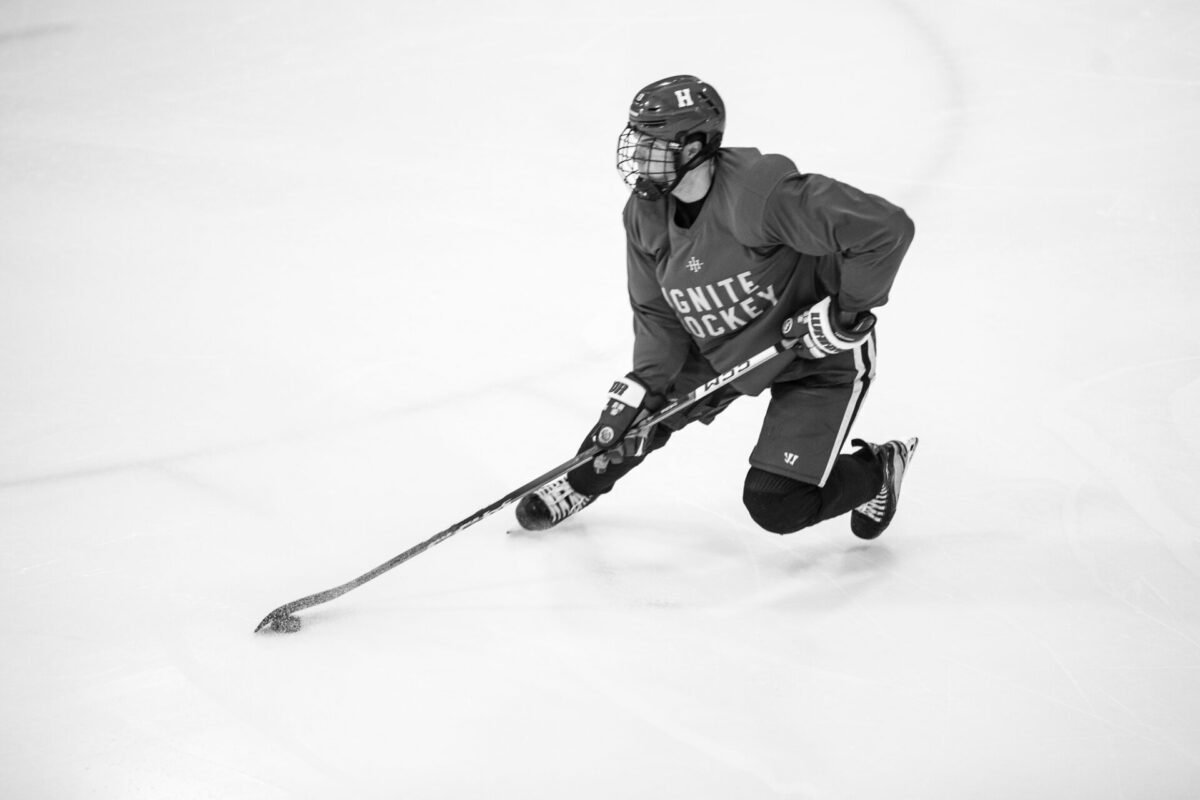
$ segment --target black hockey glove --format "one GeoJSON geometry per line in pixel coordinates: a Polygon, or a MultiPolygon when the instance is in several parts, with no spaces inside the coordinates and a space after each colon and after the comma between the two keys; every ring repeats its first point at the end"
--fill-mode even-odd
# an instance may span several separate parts
{"type": "Polygon", "coordinates": [[[826,297],[807,309],[785,321],[782,328],[784,339],[798,340],[796,349],[801,358],[818,359],[848,351],[862,345],[875,325],[876,317],[870,312],[861,312],[853,320],[838,319],[849,316],[839,310],[831,297],[826,297]]]}
{"type": "Polygon", "coordinates": [[[633,427],[650,413],[648,406],[661,407],[661,397],[647,393],[647,389],[631,374],[614,381],[608,393],[607,403],[590,435],[590,440],[604,451],[594,461],[596,472],[603,473],[609,464],[619,464],[626,458],[645,455],[650,429],[626,442],[625,437],[633,427]]]}

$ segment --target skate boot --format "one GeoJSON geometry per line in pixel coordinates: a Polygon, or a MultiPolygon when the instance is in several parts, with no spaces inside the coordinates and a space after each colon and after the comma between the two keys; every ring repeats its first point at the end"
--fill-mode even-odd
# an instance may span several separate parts
{"type": "Polygon", "coordinates": [[[894,517],[898,504],[901,485],[906,469],[916,450],[918,439],[914,437],[906,441],[892,440],[880,445],[871,444],[861,440],[854,440],[854,444],[870,448],[883,462],[883,484],[876,496],[870,501],[856,508],[851,515],[851,530],[857,537],[864,539],[874,539],[884,532],[894,517]]]}
{"type": "Polygon", "coordinates": [[[532,531],[539,531],[549,529],[567,517],[581,510],[594,500],[595,496],[581,494],[572,487],[564,475],[522,498],[516,508],[516,518],[522,528],[532,531]]]}

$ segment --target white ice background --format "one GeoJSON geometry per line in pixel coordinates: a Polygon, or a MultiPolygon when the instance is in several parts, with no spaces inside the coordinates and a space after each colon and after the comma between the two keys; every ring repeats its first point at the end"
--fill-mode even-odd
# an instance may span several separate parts
{"type": "Polygon", "coordinates": [[[1200,798],[1200,325],[1200,7],[1193,0],[580,3],[4,0],[0,12],[0,790],[3,798],[1055,798],[1200,798]],[[586,512],[552,533],[517,533],[508,508],[339,600],[306,612],[298,635],[251,634],[274,606],[347,581],[456,522],[573,454],[610,379],[628,369],[630,338],[614,145],[633,91],[651,80],[684,71],[713,82],[729,104],[728,145],[754,145],[898,202],[916,221],[917,237],[880,318],[879,375],[854,433],[876,440],[921,436],[897,520],[881,540],[862,543],[841,518],[784,538],[758,530],[740,505],[740,489],[764,400],[742,400],[710,428],[689,430],[586,512]]]}

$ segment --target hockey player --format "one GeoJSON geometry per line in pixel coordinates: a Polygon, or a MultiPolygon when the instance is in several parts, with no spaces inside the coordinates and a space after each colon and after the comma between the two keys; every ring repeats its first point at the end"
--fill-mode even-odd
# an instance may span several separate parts
{"type": "Polygon", "coordinates": [[[787,534],[850,511],[853,534],[868,540],[882,534],[895,513],[904,475],[918,439],[872,444],[855,439],[856,452],[840,454],[875,372],[875,309],[884,304],[913,234],[913,225],[900,207],[825,176],[801,173],[790,159],[749,148],[721,148],[726,108],[714,88],[693,76],[679,75],[650,84],[635,96],[617,148],[617,165],[632,193],[624,209],[628,280],[635,335],[632,370],[613,384],[600,418],[581,446],[604,448],[599,457],[521,499],[516,511],[519,524],[530,530],[545,530],[589,505],[687,423],[709,423],[736,398],[770,389],[771,397],[744,484],[743,502],[754,521],[768,531],[787,534]],[[640,441],[624,440],[639,419],[783,338],[798,340],[795,347],[660,425],[640,441]]]}

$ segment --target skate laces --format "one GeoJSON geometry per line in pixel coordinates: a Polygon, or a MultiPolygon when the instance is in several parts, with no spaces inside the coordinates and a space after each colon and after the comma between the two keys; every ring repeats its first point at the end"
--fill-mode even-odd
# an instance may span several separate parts
{"type": "Polygon", "coordinates": [[[579,493],[571,486],[565,476],[548,484],[537,491],[536,495],[542,500],[550,514],[552,521],[556,523],[576,512],[591,502],[592,497],[579,493]]]}
{"type": "Polygon", "coordinates": [[[904,442],[895,441],[886,443],[880,449],[886,448],[888,461],[885,470],[884,482],[876,496],[866,503],[860,506],[855,510],[874,521],[880,523],[887,513],[888,502],[894,489],[898,496],[901,481],[908,462],[910,451],[908,444],[904,442]]]}
{"type": "Polygon", "coordinates": [[[873,521],[879,522],[883,519],[886,509],[887,501],[889,492],[886,484],[876,496],[870,501],[858,507],[856,510],[873,521]]]}

